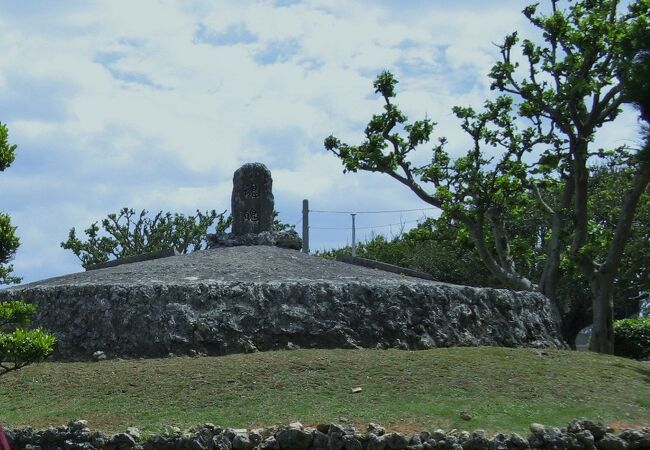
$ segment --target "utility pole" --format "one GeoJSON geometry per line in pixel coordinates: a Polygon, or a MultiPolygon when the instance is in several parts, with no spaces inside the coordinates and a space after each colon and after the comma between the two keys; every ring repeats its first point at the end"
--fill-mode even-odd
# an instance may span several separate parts
{"type": "Polygon", "coordinates": [[[303,199],[302,220],[302,252],[308,254],[309,252],[309,204],[308,199],[303,199]]]}
{"type": "Polygon", "coordinates": [[[355,219],[356,213],[351,213],[352,221],[352,256],[356,258],[356,238],[355,219]]]}

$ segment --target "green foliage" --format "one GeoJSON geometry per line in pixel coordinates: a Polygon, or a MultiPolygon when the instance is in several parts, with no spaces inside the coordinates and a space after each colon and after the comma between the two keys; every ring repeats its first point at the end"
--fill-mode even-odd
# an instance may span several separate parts
{"type": "Polygon", "coordinates": [[[15,151],[17,147],[16,145],[10,145],[9,140],[8,127],[4,124],[0,123],[0,171],[4,171],[14,161],[15,157],[15,151]]]}
{"type": "MultiPolygon", "coordinates": [[[[0,285],[20,282],[20,278],[11,275],[13,269],[12,265],[8,264],[12,258],[19,245],[19,240],[16,234],[16,227],[12,226],[9,215],[0,211],[0,285]]],[[[8,141],[8,127],[4,124],[0,123],[0,172],[8,168],[15,158],[15,153],[16,145],[10,145],[8,141]]]]}
{"type": "Polygon", "coordinates": [[[88,240],[82,241],[77,237],[75,228],[71,229],[67,241],[61,243],[61,247],[72,251],[82,262],[83,266],[104,262],[110,259],[130,256],[173,248],[182,253],[203,249],[207,247],[206,235],[209,228],[215,224],[217,231],[223,231],[231,224],[231,217],[224,218],[224,213],[218,213],[214,210],[203,213],[197,210],[196,215],[189,216],[160,212],[152,217],[147,217],[148,211],[143,210],[138,214],[132,209],[124,208],[117,214],[110,214],[100,222],[96,222],[84,231],[88,240]]]}
{"type": "Polygon", "coordinates": [[[290,230],[295,228],[295,226],[283,222],[278,219],[279,214],[277,211],[273,210],[272,215],[273,220],[273,224],[272,227],[273,231],[277,232],[290,230]]]}
{"type": "MultiPolygon", "coordinates": [[[[374,236],[368,241],[358,243],[356,249],[357,256],[416,270],[430,274],[438,281],[465,285],[503,287],[502,283],[488,272],[477,253],[469,237],[462,227],[443,216],[439,219],[427,218],[407,232],[402,232],[389,239],[381,235],[374,236]]],[[[316,253],[323,257],[333,259],[340,255],[351,255],[351,247],[347,247],[316,253]]]]}
{"type": "Polygon", "coordinates": [[[650,318],[643,318],[633,319],[625,319],[614,321],[615,349],[615,355],[622,356],[638,359],[642,359],[650,357],[650,318]]]}
{"type": "Polygon", "coordinates": [[[41,328],[29,330],[30,319],[36,311],[36,306],[20,301],[11,301],[9,302],[0,302],[0,375],[16,370],[35,362],[41,361],[53,352],[56,341],[55,337],[41,328]]]}
{"type": "MultiPolygon", "coordinates": [[[[53,351],[55,342],[54,336],[40,328],[33,330],[27,330],[31,318],[36,310],[35,306],[19,301],[0,302],[0,375],[18,369],[34,362],[41,361],[53,351]]],[[[16,227],[12,226],[9,215],[0,211],[0,285],[20,282],[20,278],[11,275],[13,267],[8,263],[19,246],[19,240],[15,233],[16,227]]],[[[5,124],[0,123],[0,172],[8,168],[14,160],[16,145],[10,145],[8,141],[8,130],[5,124]]]]}

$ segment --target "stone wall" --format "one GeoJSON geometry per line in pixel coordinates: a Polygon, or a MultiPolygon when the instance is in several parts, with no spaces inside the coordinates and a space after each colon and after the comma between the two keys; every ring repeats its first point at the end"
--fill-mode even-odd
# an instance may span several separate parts
{"type": "Polygon", "coordinates": [[[293,283],[272,284],[239,283],[205,284],[187,286],[65,286],[54,289],[42,288],[13,291],[11,296],[38,304],[39,310],[35,323],[53,332],[59,340],[55,357],[59,359],[88,359],[95,351],[103,351],[110,357],[166,356],[170,353],[179,354],[201,353],[215,355],[292,347],[315,348],[387,348],[424,349],[436,347],[483,345],[557,347],[562,345],[550,319],[547,300],[540,295],[502,290],[467,288],[444,285],[435,286],[352,283],[342,285],[293,283]]]}
{"type": "Polygon", "coordinates": [[[161,357],[172,353],[217,355],[292,347],[315,348],[387,348],[424,349],[436,347],[485,345],[559,347],[563,345],[548,299],[537,293],[459,286],[422,280],[310,256],[295,251],[260,246],[223,248],[80,273],[0,291],[0,299],[22,299],[39,305],[35,323],[53,332],[59,340],[54,357],[60,359],[88,359],[98,350],[110,357],[161,357]]]}
{"type": "Polygon", "coordinates": [[[650,449],[650,429],[628,429],[616,435],[611,433],[605,425],[582,419],[575,419],[562,429],[533,424],[527,438],[516,433],[506,434],[498,433],[489,438],[482,430],[471,432],[453,430],[449,433],[441,430],[416,433],[410,436],[395,432],[387,432],[380,425],[370,424],[366,432],[360,433],[352,427],[333,424],[319,425],[315,428],[307,428],[296,422],[286,427],[252,430],[223,429],[210,423],[188,433],[182,433],[180,429],[171,427],[163,435],[155,435],[143,440],[138,430],[131,427],[126,433],[120,433],[110,436],[98,431],[91,431],[84,420],[73,421],[67,426],[37,431],[27,428],[6,431],[12,450],[53,450],[66,449],[89,450],[101,449],[110,450],[284,450],[323,450],[327,449],[356,450],[523,450],[531,449],[568,450],[633,450],[650,449]]]}

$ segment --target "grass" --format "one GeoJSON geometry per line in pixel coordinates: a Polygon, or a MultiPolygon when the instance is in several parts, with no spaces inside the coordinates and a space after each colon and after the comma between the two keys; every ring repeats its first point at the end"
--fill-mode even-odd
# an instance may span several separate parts
{"type": "Polygon", "coordinates": [[[178,357],[163,359],[105,361],[96,363],[41,363],[0,377],[0,422],[9,427],[61,425],[74,418],[88,418],[91,426],[109,432],[124,431],[127,426],[136,426],[146,433],[160,432],[167,425],[176,425],[185,429],[208,422],[230,427],[266,426],[299,420],[306,424],[337,421],[343,417],[360,428],[373,421],[393,430],[410,431],[440,428],[476,429],[525,432],[532,421],[562,427],[572,418],[585,417],[610,423],[616,427],[650,425],[650,364],[626,359],[581,352],[483,347],[439,349],[413,352],[396,350],[312,350],[282,351],[220,357],[178,357]],[[459,417],[460,411],[468,411],[472,420],[466,421],[459,417]],[[361,387],[363,392],[351,393],[353,387],[361,387]]]}

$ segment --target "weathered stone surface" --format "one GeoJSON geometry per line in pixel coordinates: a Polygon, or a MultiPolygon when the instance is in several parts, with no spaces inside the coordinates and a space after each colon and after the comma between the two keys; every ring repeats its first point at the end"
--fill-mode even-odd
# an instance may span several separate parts
{"type": "Polygon", "coordinates": [[[85,450],[126,450],[131,448],[146,450],[232,450],[242,449],[257,450],[326,450],[389,450],[531,450],[535,449],[552,450],[623,450],[647,449],[650,437],[648,428],[626,430],[618,435],[606,434],[593,441],[583,442],[577,438],[580,433],[592,434],[586,429],[577,432],[550,427],[531,433],[528,440],[516,434],[506,435],[499,432],[489,438],[482,429],[471,432],[454,430],[448,433],[438,429],[432,434],[425,432],[414,435],[409,442],[400,433],[390,433],[380,436],[371,432],[364,434],[353,433],[352,428],[342,428],[336,425],[329,426],[329,436],[315,429],[310,432],[288,426],[277,431],[273,428],[257,431],[222,429],[205,425],[191,434],[182,433],[179,429],[160,435],[149,436],[142,444],[135,443],[125,432],[108,437],[100,431],[90,432],[87,427],[79,428],[71,423],[67,426],[53,427],[39,431],[26,428],[6,431],[12,450],[60,449],[85,450]],[[261,435],[269,436],[262,441],[261,435]]]}
{"type": "Polygon", "coordinates": [[[240,246],[262,245],[269,246],[275,246],[288,249],[299,250],[302,248],[302,240],[295,230],[290,229],[277,232],[275,231],[265,231],[257,234],[249,233],[242,235],[236,235],[233,233],[222,233],[208,234],[207,239],[209,248],[231,247],[240,246]]]}
{"type": "Polygon", "coordinates": [[[289,342],[302,348],[395,348],[418,349],[459,345],[540,346],[557,347],[563,345],[546,298],[536,293],[459,286],[418,279],[347,264],[274,247],[259,246],[216,249],[58,277],[0,291],[0,299],[21,298],[39,306],[34,323],[52,331],[59,338],[55,357],[61,359],[89,359],[98,348],[109,357],[163,356],[190,353],[214,355],[250,351],[252,345],[261,351],[286,348],[289,342]]]}
{"type": "Polygon", "coordinates": [[[306,450],[310,448],[313,440],[312,434],[296,428],[287,428],[281,430],[276,433],[275,437],[281,450],[306,450]]]}
{"type": "Polygon", "coordinates": [[[235,236],[251,233],[255,234],[265,231],[271,231],[273,222],[274,197],[272,191],[272,179],[270,171],[262,163],[251,163],[241,166],[233,175],[233,188],[231,202],[231,210],[233,219],[232,232],[235,236]]]}

